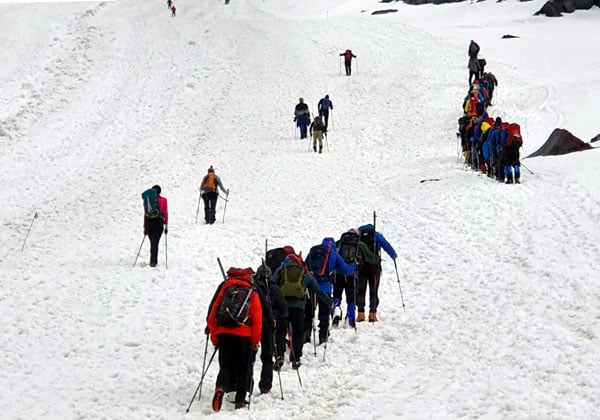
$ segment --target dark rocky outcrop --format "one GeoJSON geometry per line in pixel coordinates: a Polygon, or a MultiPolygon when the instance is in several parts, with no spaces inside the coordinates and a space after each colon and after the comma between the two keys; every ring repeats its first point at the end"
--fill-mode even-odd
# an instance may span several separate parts
{"type": "Polygon", "coordinates": [[[577,10],[587,10],[591,8],[595,5],[600,6],[600,0],[550,0],[544,4],[544,6],[534,15],[545,15],[549,17],[557,17],[562,16],[562,13],[571,13],[577,10]]]}
{"type": "Polygon", "coordinates": [[[382,9],[384,10],[380,10],[374,11],[370,14],[375,15],[391,13],[394,13],[398,11],[397,9],[382,9]]]}
{"type": "Polygon", "coordinates": [[[566,130],[557,128],[553,131],[548,139],[542,147],[527,157],[545,156],[552,155],[560,155],[578,151],[592,149],[592,146],[584,142],[566,130]]]}
{"type": "Polygon", "coordinates": [[[519,38],[519,36],[508,34],[506,34],[502,36],[502,39],[506,39],[519,38]]]}
{"type": "Polygon", "coordinates": [[[591,142],[589,143],[597,142],[595,141],[600,141],[600,134],[597,135],[589,141],[591,142]]]}

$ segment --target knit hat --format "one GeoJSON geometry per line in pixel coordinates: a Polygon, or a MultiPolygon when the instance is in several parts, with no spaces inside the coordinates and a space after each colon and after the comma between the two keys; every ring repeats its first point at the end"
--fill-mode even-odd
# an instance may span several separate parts
{"type": "Polygon", "coordinates": [[[215,172],[213,166],[211,165],[208,170],[208,173],[213,173],[215,172]]]}
{"type": "Polygon", "coordinates": [[[158,192],[156,193],[160,195],[161,191],[161,187],[159,185],[155,185],[151,188],[154,189],[158,192]]]}
{"type": "Polygon", "coordinates": [[[496,126],[500,126],[502,123],[502,121],[500,117],[496,117],[495,122],[494,126],[495,125],[496,126]]]}

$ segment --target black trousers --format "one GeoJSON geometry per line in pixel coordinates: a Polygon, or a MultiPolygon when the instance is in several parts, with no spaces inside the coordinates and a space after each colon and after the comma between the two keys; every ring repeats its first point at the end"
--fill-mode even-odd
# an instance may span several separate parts
{"type": "Polygon", "coordinates": [[[215,221],[215,216],[216,208],[218,197],[218,193],[211,191],[203,194],[202,197],[204,202],[205,222],[208,224],[213,224],[215,221]]]}
{"type": "Polygon", "coordinates": [[[379,302],[378,293],[379,281],[380,283],[381,270],[379,264],[364,264],[359,271],[357,290],[357,302],[358,312],[365,312],[366,298],[367,284],[369,288],[369,312],[376,313],[379,302]]]}
{"type": "Polygon", "coordinates": [[[278,324],[276,332],[277,352],[278,357],[283,357],[285,352],[285,337],[289,329],[291,337],[291,341],[290,345],[292,360],[297,362],[302,356],[302,350],[305,335],[304,328],[305,310],[302,308],[298,308],[288,307],[288,323],[283,325],[278,324]]]}
{"type": "Polygon", "coordinates": [[[309,291],[309,297],[305,300],[304,319],[304,343],[311,343],[311,338],[313,326],[313,320],[315,312],[316,306],[315,300],[317,295],[309,291]]]}
{"type": "Polygon", "coordinates": [[[261,339],[261,353],[260,357],[262,365],[261,370],[261,375],[259,383],[259,388],[261,392],[266,393],[271,389],[273,377],[273,353],[275,349],[274,346],[274,334],[273,327],[264,323],[263,324],[261,339]]]}
{"type": "Polygon", "coordinates": [[[323,119],[325,129],[323,130],[324,132],[324,134],[326,134],[328,126],[329,114],[329,110],[327,109],[325,109],[320,112],[320,113],[323,119]]]}
{"type": "Polygon", "coordinates": [[[346,75],[349,76],[351,75],[351,60],[345,60],[345,67],[346,75]]]}
{"type": "Polygon", "coordinates": [[[218,338],[219,362],[219,371],[216,383],[217,388],[222,388],[226,392],[236,391],[235,402],[238,403],[244,402],[250,386],[252,354],[250,338],[227,334],[220,334],[218,338]]]}
{"type": "Polygon", "coordinates": [[[162,218],[157,218],[155,219],[147,219],[147,234],[149,238],[150,244],[150,265],[156,265],[157,263],[159,243],[164,229],[164,222],[162,218]]]}
{"type": "Polygon", "coordinates": [[[355,304],[355,280],[354,276],[344,276],[336,273],[336,281],[333,287],[333,298],[336,299],[342,300],[342,296],[345,290],[347,304],[355,304]]]}

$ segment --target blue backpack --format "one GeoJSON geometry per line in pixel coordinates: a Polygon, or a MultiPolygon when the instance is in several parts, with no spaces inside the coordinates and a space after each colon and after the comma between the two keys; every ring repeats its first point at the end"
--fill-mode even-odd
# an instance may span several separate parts
{"type": "Polygon", "coordinates": [[[147,217],[151,219],[155,219],[161,217],[161,213],[158,204],[158,193],[156,189],[150,188],[142,193],[142,196],[146,218],[147,217]]]}
{"type": "Polygon", "coordinates": [[[324,244],[314,246],[310,249],[309,256],[305,262],[308,266],[308,270],[312,272],[317,281],[324,281],[328,280],[330,275],[329,264],[332,244],[331,243],[327,246],[323,245],[324,244]]]}

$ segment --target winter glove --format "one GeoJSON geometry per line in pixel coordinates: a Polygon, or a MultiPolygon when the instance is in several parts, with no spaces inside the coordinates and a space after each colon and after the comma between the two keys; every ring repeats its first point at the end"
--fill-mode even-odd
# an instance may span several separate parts
{"type": "Polygon", "coordinates": [[[147,237],[147,231],[145,227],[143,231],[145,237],[146,235],[147,237]]]}
{"type": "Polygon", "coordinates": [[[168,233],[168,228],[169,227],[165,226],[164,231],[165,235],[169,234],[168,233]]]}
{"type": "Polygon", "coordinates": [[[210,333],[208,325],[207,325],[204,330],[204,334],[207,335],[211,334],[210,333]]]}

